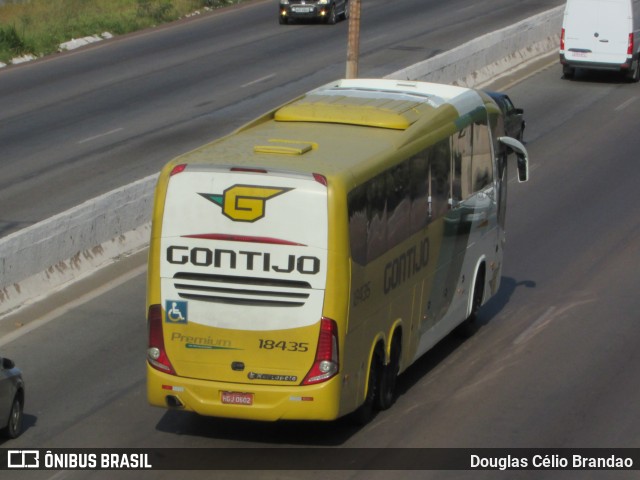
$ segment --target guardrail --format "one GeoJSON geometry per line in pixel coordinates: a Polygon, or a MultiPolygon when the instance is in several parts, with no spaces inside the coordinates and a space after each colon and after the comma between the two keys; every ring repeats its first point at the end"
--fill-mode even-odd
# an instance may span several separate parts
{"type": "MultiPolygon", "coordinates": [[[[96,270],[147,247],[149,238],[154,186],[157,178],[156,174],[109,192],[62,213],[0,239],[0,317],[84,278],[96,270]]],[[[556,50],[558,46],[563,7],[557,7],[510,26],[475,39],[449,51],[390,74],[386,78],[429,81],[475,87],[528,61],[556,50]]]]}

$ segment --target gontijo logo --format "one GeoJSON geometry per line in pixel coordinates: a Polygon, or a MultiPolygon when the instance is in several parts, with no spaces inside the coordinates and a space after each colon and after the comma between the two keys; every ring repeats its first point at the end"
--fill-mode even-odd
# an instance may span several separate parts
{"type": "Polygon", "coordinates": [[[224,215],[234,221],[251,222],[257,221],[265,216],[266,201],[293,189],[285,188],[244,185],[235,185],[228,188],[221,194],[210,194],[200,193],[201,196],[221,207],[224,215]]]}

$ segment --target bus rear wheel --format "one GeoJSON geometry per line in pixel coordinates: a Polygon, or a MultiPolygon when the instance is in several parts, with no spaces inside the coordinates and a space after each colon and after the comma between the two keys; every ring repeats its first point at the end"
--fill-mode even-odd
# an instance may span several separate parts
{"type": "Polygon", "coordinates": [[[382,367],[379,355],[375,353],[371,361],[368,379],[366,396],[364,402],[358,409],[353,412],[352,417],[353,422],[357,425],[365,425],[371,421],[375,415],[377,408],[380,383],[380,378],[382,367]]]}
{"type": "Polygon", "coordinates": [[[380,379],[380,383],[377,401],[377,407],[381,410],[385,410],[389,408],[395,403],[396,397],[396,387],[397,379],[400,367],[401,341],[400,335],[396,334],[393,338],[390,353],[390,361],[383,369],[380,379]]]}

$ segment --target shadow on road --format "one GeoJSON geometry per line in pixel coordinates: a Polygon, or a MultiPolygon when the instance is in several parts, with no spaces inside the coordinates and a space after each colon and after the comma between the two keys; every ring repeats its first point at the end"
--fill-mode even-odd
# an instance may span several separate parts
{"type": "MultiPolygon", "coordinates": [[[[326,447],[343,445],[362,428],[353,424],[348,417],[332,422],[291,421],[261,422],[205,417],[189,412],[170,410],[161,418],[156,427],[160,431],[173,434],[239,442],[239,446],[256,446],[251,444],[281,446],[285,445],[326,447]]],[[[419,359],[398,378],[397,389],[398,396],[404,395],[415,385],[424,379],[436,367],[467,340],[467,336],[454,331],[419,359]]],[[[508,305],[513,294],[520,288],[536,288],[536,282],[528,280],[519,281],[503,276],[499,292],[488,302],[480,310],[474,329],[482,329],[508,305]]]]}

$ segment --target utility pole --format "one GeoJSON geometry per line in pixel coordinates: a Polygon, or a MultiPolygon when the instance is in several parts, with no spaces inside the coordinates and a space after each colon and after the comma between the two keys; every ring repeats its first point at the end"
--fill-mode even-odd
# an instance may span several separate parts
{"type": "Polygon", "coordinates": [[[360,0],[348,0],[349,16],[349,24],[347,60],[346,71],[346,78],[350,79],[358,77],[359,40],[360,34],[360,0]]]}

